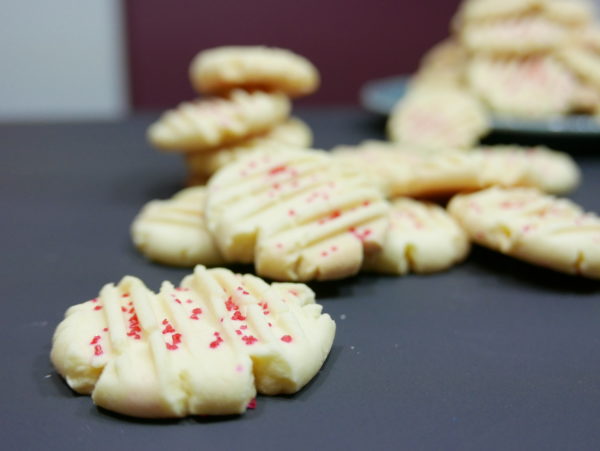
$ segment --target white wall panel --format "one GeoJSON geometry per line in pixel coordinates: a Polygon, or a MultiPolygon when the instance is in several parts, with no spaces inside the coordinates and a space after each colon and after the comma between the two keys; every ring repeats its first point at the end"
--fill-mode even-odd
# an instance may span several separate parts
{"type": "Polygon", "coordinates": [[[0,0],[0,120],[21,120],[112,118],[124,113],[127,109],[126,75],[125,66],[123,21],[120,0],[0,0]]]}

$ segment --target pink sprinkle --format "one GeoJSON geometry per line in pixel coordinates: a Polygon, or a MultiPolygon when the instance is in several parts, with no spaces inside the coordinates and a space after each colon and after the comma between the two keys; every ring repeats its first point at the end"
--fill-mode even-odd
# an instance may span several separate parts
{"type": "Polygon", "coordinates": [[[256,407],[257,401],[256,403],[256,398],[254,398],[248,403],[247,408],[250,409],[255,409],[256,407]]]}
{"type": "Polygon", "coordinates": [[[246,319],[239,311],[236,311],[231,318],[232,320],[241,321],[242,321],[246,319]]]}
{"type": "Polygon", "coordinates": [[[326,251],[322,251],[321,254],[322,257],[324,257],[328,256],[328,252],[326,251]]]}
{"type": "Polygon", "coordinates": [[[246,330],[248,326],[247,325],[243,325],[241,326],[240,327],[241,330],[246,330]]]}
{"type": "Polygon", "coordinates": [[[104,333],[105,332],[108,332],[109,328],[108,330],[108,327],[107,327],[103,328],[104,333]]]}
{"type": "Polygon", "coordinates": [[[91,299],[89,302],[95,303],[98,302],[99,299],[97,298],[93,298],[95,299],[91,299]]]}
{"type": "Polygon", "coordinates": [[[276,245],[275,246],[279,249],[281,249],[285,246],[281,243],[276,243],[276,245]]]}
{"type": "Polygon", "coordinates": [[[239,372],[243,372],[244,368],[244,366],[238,364],[235,369],[235,371],[241,373],[239,372]]]}
{"type": "Polygon", "coordinates": [[[193,301],[191,299],[187,299],[186,302],[187,304],[191,304],[193,301]]]}
{"type": "Polygon", "coordinates": [[[291,216],[295,216],[296,214],[295,210],[291,209],[289,210],[288,211],[288,215],[291,216]]]}
{"type": "Polygon", "coordinates": [[[247,335],[249,336],[243,336],[242,339],[245,343],[247,345],[251,345],[257,342],[258,340],[258,339],[251,335],[247,335]]]}
{"type": "Polygon", "coordinates": [[[294,296],[296,296],[296,297],[300,294],[295,290],[288,290],[288,292],[294,296]]]}
{"type": "Polygon", "coordinates": [[[103,354],[103,350],[101,345],[95,345],[94,350],[94,354],[95,356],[99,356],[103,354]]]}
{"type": "Polygon", "coordinates": [[[290,343],[292,341],[292,337],[289,335],[285,335],[281,337],[281,341],[288,343],[290,343]]]}
{"type": "Polygon", "coordinates": [[[285,171],[287,170],[287,167],[284,165],[279,165],[269,170],[268,174],[270,175],[274,175],[285,171]]]}
{"type": "Polygon", "coordinates": [[[179,304],[182,304],[181,300],[177,298],[176,298],[173,300],[179,304]]]}

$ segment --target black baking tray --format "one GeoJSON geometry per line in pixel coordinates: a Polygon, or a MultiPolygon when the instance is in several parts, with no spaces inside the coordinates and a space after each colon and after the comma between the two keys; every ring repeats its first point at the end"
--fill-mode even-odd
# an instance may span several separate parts
{"type": "MultiPolygon", "coordinates": [[[[181,188],[186,175],[181,157],[155,151],[145,142],[145,129],[157,115],[145,114],[118,121],[52,124],[7,124],[0,126],[0,221],[3,311],[0,317],[0,354],[4,359],[0,376],[1,409],[0,436],[3,449],[208,449],[212,450],[401,449],[505,449],[598,449],[600,439],[600,282],[554,273],[475,246],[466,262],[436,275],[395,277],[364,275],[341,281],[311,284],[324,308],[337,322],[337,333],[331,354],[317,377],[295,396],[258,397],[256,408],[241,416],[157,421],[129,419],[94,407],[89,397],[74,394],[54,371],[48,359],[53,331],[68,307],[95,296],[104,283],[115,282],[128,273],[140,277],[155,290],[163,279],[177,282],[190,271],[151,264],[136,252],[129,239],[129,224],[142,205],[151,199],[168,197],[181,188]]],[[[352,108],[315,108],[295,112],[314,128],[316,146],[325,148],[383,136],[383,123],[379,118],[352,108]]],[[[568,140],[559,144],[571,152],[583,169],[583,183],[570,197],[590,211],[600,211],[600,157],[592,151],[598,141],[568,140]]],[[[511,141],[512,136],[491,136],[488,141],[511,141]]],[[[542,136],[530,138],[533,144],[545,142],[542,136]]]]}

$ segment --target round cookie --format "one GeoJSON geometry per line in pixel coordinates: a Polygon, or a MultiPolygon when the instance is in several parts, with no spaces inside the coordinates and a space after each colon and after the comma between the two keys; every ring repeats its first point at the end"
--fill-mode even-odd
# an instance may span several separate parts
{"type": "Polygon", "coordinates": [[[525,147],[513,145],[489,146],[475,148],[471,154],[477,162],[478,174],[481,188],[497,185],[507,187],[525,186],[534,187],[549,194],[559,194],[571,191],[578,186],[581,176],[579,168],[571,156],[565,153],[553,150],[543,146],[525,147]]]}
{"type": "Polygon", "coordinates": [[[359,272],[365,254],[380,250],[388,223],[388,206],[381,193],[359,169],[339,163],[324,151],[293,149],[281,149],[275,152],[257,150],[218,171],[209,181],[206,214],[208,227],[227,261],[247,263],[254,262],[257,274],[278,280],[327,280],[348,277],[359,272]]]}
{"type": "Polygon", "coordinates": [[[226,147],[204,152],[192,152],[185,154],[186,163],[189,174],[189,180],[196,180],[204,184],[212,174],[225,165],[236,160],[252,150],[259,148],[271,147],[276,148],[283,146],[290,147],[306,148],[312,146],[312,132],[308,125],[299,119],[293,117],[275,126],[264,134],[249,139],[230,147],[226,147]]]}
{"type": "Polygon", "coordinates": [[[403,275],[409,272],[422,273],[430,273],[444,270],[463,260],[469,252],[470,244],[466,234],[446,211],[438,205],[416,201],[408,198],[399,198],[391,202],[390,217],[390,226],[383,249],[379,252],[367,257],[363,265],[363,270],[381,273],[403,275]]]}
{"type": "Polygon", "coordinates": [[[576,82],[572,74],[552,57],[538,56],[523,58],[492,58],[485,56],[477,56],[472,59],[467,72],[467,77],[471,88],[496,114],[528,118],[541,118],[564,114],[571,109],[576,88],[576,82]]]}
{"type": "Polygon", "coordinates": [[[485,21],[519,17],[531,13],[541,10],[543,3],[547,0],[466,0],[461,5],[457,13],[452,21],[452,27],[455,31],[459,31],[465,26],[474,23],[480,23],[485,21]]]}
{"type": "Polygon", "coordinates": [[[304,57],[284,49],[259,46],[227,46],[210,49],[200,52],[193,60],[190,67],[190,78],[193,86],[199,93],[220,95],[236,88],[241,88],[252,90],[280,91],[291,97],[298,97],[312,93],[318,88],[320,80],[318,72],[314,65],[304,57]]]}
{"type": "Polygon", "coordinates": [[[431,148],[470,148],[484,135],[489,131],[489,124],[486,113],[481,103],[477,98],[466,91],[450,87],[436,86],[426,84],[416,89],[412,89],[407,96],[400,100],[393,109],[387,123],[387,134],[391,141],[431,148]]]}
{"type": "Polygon", "coordinates": [[[203,187],[193,187],[182,190],[168,200],[153,200],[144,206],[131,225],[131,235],[136,248],[149,259],[164,264],[176,266],[190,267],[200,264],[208,266],[215,266],[222,263],[223,259],[205,225],[203,209],[207,190],[203,187]]]}
{"type": "Polygon", "coordinates": [[[225,98],[215,98],[182,103],[176,109],[168,111],[161,116],[158,121],[151,125],[148,130],[148,139],[152,144],[160,149],[179,152],[191,152],[204,151],[231,144],[236,142],[264,132],[286,119],[289,115],[291,107],[289,99],[281,93],[267,93],[258,91],[251,93],[241,90],[234,90],[225,98]]]}
{"type": "Polygon", "coordinates": [[[477,173],[478,169],[476,163],[469,152],[447,149],[424,149],[412,146],[370,140],[356,146],[339,146],[331,150],[334,157],[348,164],[353,164],[357,170],[362,170],[378,185],[388,198],[392,198],[404,196],[423,197],[448,196],[461,191],[478,189],[480,185],[477,173]]]}
{"type": "Polygon", "coordinates": [[[549,19],[535,15],[496,20],[471,24],[463,28],[459,35],[462,43],[469,52],[523,56],[537,53],[553,51],[569,40],[570,32],[566,27],[549,19]]]}
{"type": "Polygon", "coordinates": [[[81,394],[91,394],[96,405],[121,414],[146,418],[182,417],[188,415],[227,415],[243,413],[255,397],[256,392],[269,395],[295,393],[316,375],[330,351],[335,332],[335,323],[315,302],[314,294],[307,286],[300,284],[269,284],[252,275],[239,275],[225,269],[206,269],[198,265],[192,275],[185,277],[178,288],[164,281],[158,294],[153,293],[138,278],[127,276],[116,286],[112,284],[105,285],[97,298],[69,308],[54,334],[51,355],[53,365],[72,389],[81,394]]]}
{"type": "Polygon", "coordinates": [[[474,242],[522,260],[558,271],[596,279],[600,279],[600,220],[594,213],[586,213],[573,202],[543,194],[535,189],[519,188],[507,189],[492,188],[472,194],[455,196],[449,204],[447,209],[458,221],[474,242]]]}
{"type": "Polygon", "coordinates": [[[573,190],[580,182],[580,170],[570,155],[543,147],[497,146],[480,147],[468,152],[447,149],[443,150],[421,149],[408,146],[375,141],[367,141],[358,146],[338,146],[332,150],[333,157],[364,171],[378,185],[388,198],[403,196],[420,197],[444,197],[460,192],[477,190],[495,185],[507,186],[526,186],[535,187],[549,193],[563,193],[573,190]]]}

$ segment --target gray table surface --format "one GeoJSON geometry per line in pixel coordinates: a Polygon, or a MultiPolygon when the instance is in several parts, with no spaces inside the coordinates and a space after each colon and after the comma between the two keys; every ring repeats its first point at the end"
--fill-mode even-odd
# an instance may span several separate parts
{"type": "MultiPolygon", "coordinates": [[[[12,124],[0,126],[1,290],[4,310],[0,318],[0,352],[4,362],[0,376],[0,437],[3,449],[203,449],[217,450],[384,449],[562,449],[599,449],[600,440],[600,284],[531,266],[477,247],[466,262],[444,273],[427,276],[388,277],[365,275],[337,282],[311,284],[325,308],[339,325],[332,352],[318,376],[296,396],[258,398],[257,408],[242,416],[216,420],[191,418],[175,421],[147,421],[127,419],[96,408],[88,397],[75,395],[53,370],[48,358],[53,330],[69,306],[89,299],[107,282],[118,281],[124,274],[135,274],[156,290],[162,280],[179,281],[188,271],[149,263],[134,250],[129,239],[129,224],[141,206],[150,199],[168,197],[181,187],[185,170],[180,157],[154,152],[144,140],[145,128],[157,116],[148,114],[121,121],[72,124],[12,124]]],[[[324,148],[383,136],[383,120],[356,109],[298,109],[297,113],[314,128],[316,146],[324,148]]],[[[600,211],[600,156],[597,141],[570,139],[552,143],[572,152],[583,169],[583,185],[570,196],[590,211],[600,211]]],[[[512,141],[515,137],[494,135],[489,141],[512,141]]],[[[521,141],[542,142],[544,137],[520,137],[521,141]]]]}

